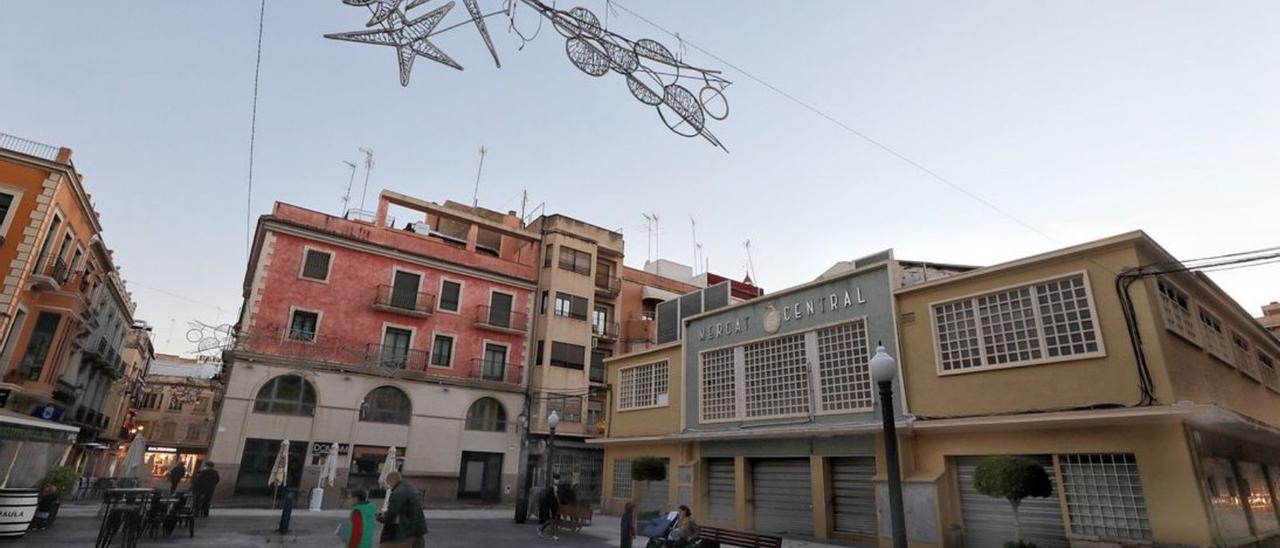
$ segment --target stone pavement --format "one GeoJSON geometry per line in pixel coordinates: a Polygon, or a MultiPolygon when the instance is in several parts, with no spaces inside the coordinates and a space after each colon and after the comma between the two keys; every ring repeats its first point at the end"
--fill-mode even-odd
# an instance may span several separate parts
{"type": "MultiPolygon", "coordinates": [[[[339,547],[341,543],[334,533],[338,526],[348,515],[342,510],[315,512],[300,510],[293,513],[290,533],[282,535],[275,532],[279,519],[279,511],[256,509],[214,509],[208,518],[197,521],[196,538],[189,538],[181,531],[166,539],[143,539],[139,544],[141,548],[168,546],[191,548],[273,547],[280,546],[315,548],[339,547]]],[[[537,538],[537,523],[514,524],[511,508],[426,511],[430,532],[426,542],[430,548],[547,547],[597,547],[618,546],[618,518],[614,516],[596,516],[592,525],[577,533],[563,533],[558,541],[537,538]]],[[[61,510],[54,528],[47,531],[29,533],[24,539],[11,545],[78,548],[93,546],[99,523],[94,506],[68,506],[61,510]]],[[[820,548],[826,545],[803,542],[787,542],[788,547],[820,548]]],[[[636,545],[644,546],[642,537],[636,545]]]]}

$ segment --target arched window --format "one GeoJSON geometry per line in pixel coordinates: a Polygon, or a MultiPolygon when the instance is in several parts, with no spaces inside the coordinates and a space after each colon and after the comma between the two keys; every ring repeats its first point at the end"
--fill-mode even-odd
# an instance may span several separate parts
{"type": "Polygon", "coordinates": [[[296,375],[283,375],[274,378],[263,386],[258,392],[254,406],[254,412],[307,416],[313,416],[316,398],[315,391],[311,384],[300,376],[296,375]]]}
{"type": "Polygon", "coordinates": [[[468,411],[466,419],[466,430],[492,431],[497,432],[506,430],[506,413],[501,403],[494,399],[485,397],[478,400],[471,405],[468,411]]]}
{"type": "Polygon", "coordinates": [[[360,406],[360,420],[364,421],[400,424],[409,424],[412,411],[409,397],[401,390],[392,386],[383,386],[373,390],[366,395],[360,406]]]}

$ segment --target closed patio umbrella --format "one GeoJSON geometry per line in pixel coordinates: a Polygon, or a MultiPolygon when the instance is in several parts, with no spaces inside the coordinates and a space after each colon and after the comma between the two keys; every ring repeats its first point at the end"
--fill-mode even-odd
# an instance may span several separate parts
{"type": "Polygon", "coordinates": [[[378,484],[387,490],[384,499],[383,510],[385,511],[389,505],[390,487],[387,483],[387,478],[388,474],[396,469],[397,454],[395,446],[389,448],[386,459],[380,471],[378,479],[378,484]]]}
{"type": "Polygon", "coordinates": [[[289,441],[284,439],[281,444],[268,478],[268,485],[275,487],[286,486],[288,475],[288,463],[289,441]]]}
{"type": "Polygon", "coordinates": [[[331,487],[336,483],[337,463],[337,457],[335,447],[331,445],[329,449],[320,475],[319,482],[321,486],[331,487]]]}
{"type": "Polygon", "coordinates": [[[147,443],[146,438],[140,434],[135,436],[128,448],[124,461],[122,465],[124,477],[130,477],[141,478],[141,472],[143,467],[147,443]]]}

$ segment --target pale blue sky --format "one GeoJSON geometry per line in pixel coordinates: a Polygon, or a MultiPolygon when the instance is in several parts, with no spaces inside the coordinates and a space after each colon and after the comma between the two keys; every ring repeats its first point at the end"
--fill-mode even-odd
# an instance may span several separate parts
{"type": "MultiPolygon", "coordinates": [[[[1280,180],[1280,2],[798,2],[627,0],[625,5],[918,161],[1021,218],[1052,239],[1010,221],[730,69],[731,117],[712,128],[732,153],[668,133],[652,109],[634,101],[617,75],[593,80],[567,62],[562,38],[548,28],[522,51],[503,18],[489,21],[504,68],[496,69],[477,34],[463,27],[436,42],[467,69],[460,72],[419,59],[409,88],[400,88],[393,49],[325,40],[321,34],[361,29],[368,13],[333,0],[268,0],[263,53],[253,216],[265,213],[276,199],[335,213],[359,146],[377,151],[370,195],[385,187],[437,201],[470,199],[479,145],[489,148],[479,201],[494,210],[518,209],[521,189],[552,210],[626,232],[631,266],[645,259],[644,211],[662,215],[661,256],[688,263],[693,256],[688,216],[693,215],[713,271],[740,277],[745,269],[742,242],[750,237],[759,282],[770,291],[807,281],[834,262],[894,246],[900,258],[988,264],[1141,227],[1179,257],[1190,258],[1280,244],[1276,223],[1280,180]]],[[[233,322],[244,272],[247,150],[258,1],[3,2],[0,16],[0,131],[73,148],[125,277],[139,302],[138,316],[155,324],[161,350],[183,351],[186,320],[233,322]]],[[[1280,296],[1280,264],[1212,275],[1250,311],[1280,296]]],[[[629,15],[610,15],[609,28],[629,37],[676,42],[629,15]]],[[[713,68],[720,64],[689,47],[686,61],[713,68]]],[[[581,0],[603,18],[604,0],[581,0]]],[[[532,30],[532,14],[524,9],[520,27],[532,30]]],[[[499,8],[501,0],[479,0],[486,11],[499,8]]],[[[460,4],[444,25],[463,17],[460,4]]]]}

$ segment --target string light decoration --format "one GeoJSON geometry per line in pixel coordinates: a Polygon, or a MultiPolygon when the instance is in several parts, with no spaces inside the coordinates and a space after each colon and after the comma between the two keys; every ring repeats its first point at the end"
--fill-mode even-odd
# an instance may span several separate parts
{"type": "Polygon", "coordinates": [[[726,120],[730,112],[725,90],[731,84],[719,71],[690,65],[660,42],[646,38],[633,40],[607,29],[593,12],[583,7],[561,10],[537,0],[505,0],[503,9],[487,13],[482,12],[477,0],[463,0],[468,19],[440,28],[441,23],[455,6],[455,1],[446,2],[420,15],[409,13],[433,0],[342,0],[346,5],[366,7],[373,14],[366,24],[370,29],[324,35],[329,39],[394,47],[398,54],[401,86],[408,86],[415,58],[419,56],[459,70],[464,68],[432,42],[432,38],[471,23],[476,28],[498,67],[501,63],[485,22],[490,17],[505,16],[524,42],[532,41],[515,29],[516,9],[521,6],[529,8],[540,17],[539,24],[546,20],[565,41],[565,53],[574,66],[591,77],[604,77],[612,73],[621,77],[631,95],[643,104],[655,109],[664,125],[673,132],[684,137],[701,137],[717,148],[728,150],[708,129],[709,122],[726,120]]]}

